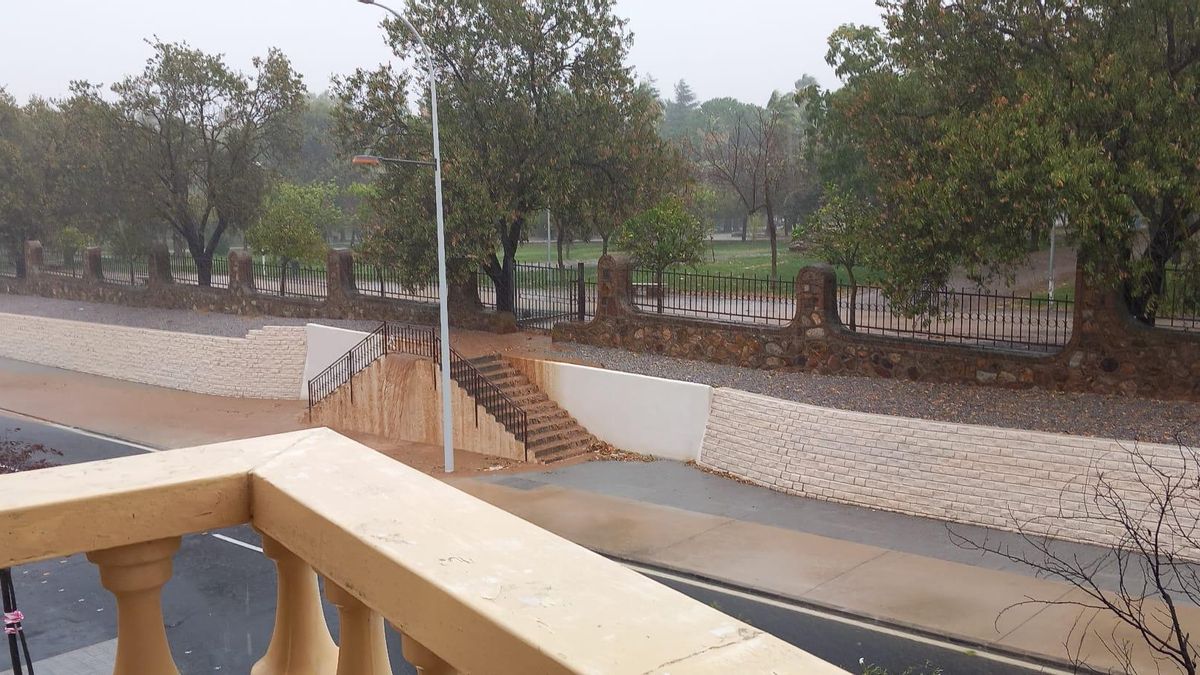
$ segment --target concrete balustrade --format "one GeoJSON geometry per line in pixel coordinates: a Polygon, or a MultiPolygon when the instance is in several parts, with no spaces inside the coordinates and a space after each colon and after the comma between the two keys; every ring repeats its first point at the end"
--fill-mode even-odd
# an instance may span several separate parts
{"type": "Polygon", "coordinates": [[[840,673],[836,668],[732,618],[328,430],[316,429],[255,439],[0,476],[0,568],[84,552],[99,566],[103,585],[116,596],[118,608],[116,675],[173,675],[177,672],[165,635],[160,595],[182,535],[248,522],[263,534],[264,552],[278,567],[277,617],[273,637],[253,674],[378,675],[390,672],[383,638],[385,621],[403,634],[403,653],[422,674],[445,675],[459,672],[496,673],[840,673]],[[326,595],[341,615],[340,648],[333,646],[320,612],[316,574],[326,577],[326,595]]]}

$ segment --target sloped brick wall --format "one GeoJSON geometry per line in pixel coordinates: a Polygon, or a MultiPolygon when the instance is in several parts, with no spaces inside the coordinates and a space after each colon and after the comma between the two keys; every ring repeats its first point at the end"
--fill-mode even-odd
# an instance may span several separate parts
{"type": "Polygon", "coordinates": [[[245,338],[233,338],[0,313],[0,356],[80,372],[192,392],[234,397],[277,399],[298,399],[306,354],[306,335],[304,326],[270,326],[250,331],[245,338]]]}
{"type": "Polygon", "coordinates": [[[1122,496],[1134,513],[1147,496],[1132,475],[1129,451],[1135,449],[1165,471],[1179,471],[1184,464],[1178,447],[903,418],[822,408],[730,389],[715,389],[699,463],[785,493],[952,521],[1011,530],[1023,527],[1029,532],[1097,544],[1115,544],[1118,534],[1095,521],[1072,519],[1083,514],[1091,494],[1083,482],[1100,470],[1125,491],[1122,496]]]}

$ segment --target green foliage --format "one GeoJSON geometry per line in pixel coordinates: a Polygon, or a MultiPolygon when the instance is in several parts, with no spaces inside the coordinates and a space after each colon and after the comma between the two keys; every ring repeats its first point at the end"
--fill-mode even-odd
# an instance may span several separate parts
{"type": "Polygon", "coordinates": [[[701,222],[688,210],[678,197],[667,197],[651,208],[626,222],[618,234],[617,247],[630,254],[632,261],[637,265],[659,272],[677,264],[694,265],[702,261],[707,243],[707,233],[701,222]]]}
{"type": "Polygon", "coordinates": [[[326,247],[322,234],[325,228],[342,217],[334,202],[339,190],[332,183],[316,183],[305,185],[282,183],[275,188],[266,201],[261,218],[246,232],[246,242],[256,254],[274,256],[284,261],[319,262],[324,258],[326,247]]]}
{"type": "Polygon", "coordinates": [[[1200,90],[1200,17],[1192,0],[1116,3],[1099,0],[1038,5],[1038,12],[1007,0],[972,0],[956,3],[884,0],[884,29],[847,26],[832,35],[828,59],[847,84],[841,91],[817,95],[824,176],[879,203],[884,215],[879,237],[889,245],[880,259],[892,296],[910,296],[945,283],[958,267],[978,278],[1009,274],[1025,257],[1030,242],[1043,240],[1056,220],[1063,217],[1093,278],[1123,289],[1136,315],[1152,322],[1155,298],[1165,289],[1165,265],[1196,244],[1200,218],[1200,118],[1193,113],[1200,90]]]}
{"type": "MultiPolygon", "coordinates": [[[[566,0],[550,3],[530,3],[519,0],[409,0],[405,13],[429,46],[438,71],[440,125],[445,189],[449,269],[452,277],[483,268],[497,285],[500,310],[510,309],[509,281],[515,254],[531,215],[557,204],[569,180],[562,175],[580,170],[577,160],[604,154],[600,143],[621,137],[606,130],[617,129],[637,86],[624,62],[630,39],[623,22],[613,14],[613,0],[566,0]],[[584,121],[606,131],[595,135],[580,130],[584,121]]],[[[425,92],[425,61],[419,60],[414,75],[397,74],[387,67],[372,72],[360,71],[334,84],[341,103],[335,117],[344,150],[408,158],[428,158],[430,132],[424,112],[411,110],[404,91],[415,81],[425,92]]],[[[435,267],[434,248],[429,245],[434,212],[430,176],[411,167],[387,169],[378,177],[379,192],[373,203],[383,224],[372,236],[386,236],[401,261],[417,266],[413,273],[427,278],[435,267]]],[[[420,53],[420,47],[407,29],[397,21],[386,22],[390,42],[398,55],[420,53]]]]}
{"type": "Polygon", "coordinates": [[[831,264],[843,267],[852,285],[856,283],[854,270],[868,261],[873,245],[877,245],[875,231],[879,223],[879,212],[869,203],[835,185],[830,185],[825,188],[822,206],[804,222],[792,229],[793,249],[814,255],[831,264]]]}

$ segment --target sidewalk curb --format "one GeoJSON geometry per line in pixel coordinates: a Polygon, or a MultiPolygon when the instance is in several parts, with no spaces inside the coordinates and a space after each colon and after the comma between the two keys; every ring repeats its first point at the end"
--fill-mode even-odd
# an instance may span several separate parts
{"type": "Polygon", "coordinates": [[[160,452],[166,449],[151,446],[134,440],[70,425],[54,420],[7,408],[0,407],[0,413],[30,420],[37,423],[86,435],[109,441],[123,444],[145,452],[160,452]]]}
{"type": "Polygon", "coordinates": [[[877,615],[867,614],[837,606],[779,593],[773,590],[750,586],[732,579],[716,576],[707,576],[702,572],[665,565],[657,562],[640,560],[613,554],[597,549],[591,549],[596,553],[615,562],[663,572],[736,591],[788,604],[874,625],[972,650],[985,651],[1038,666],[1048,667],[1072,673],[1084,673],[1090,675],[1104,675],[1105,671],[1097,670],[1085,664],[1077,665],[1059,658],[1004,646],[957,634],[938,633],[921,626],[877,615]]]}

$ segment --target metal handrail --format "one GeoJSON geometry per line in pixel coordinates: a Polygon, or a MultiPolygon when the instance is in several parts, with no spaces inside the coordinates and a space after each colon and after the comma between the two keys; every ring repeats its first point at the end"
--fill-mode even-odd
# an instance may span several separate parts
{"type": "MultiPolygon", "coordinates": [[[[402,353],[431,358],[440,366],[440,338],[434,329],[405,326],[392,326],[385,322],[308,382],[309,412],[319,402],[344,385],[349,384],[351,400],[353,402],[353,377],[387,353],[402,353]]],[[[478,409],[481,405],[488,412],[523,444],[528,461],[528,414],[472,363],[451,347],[450,352],[450,376],[476,401],[476,424],[478,424],[478,409]]]]}

